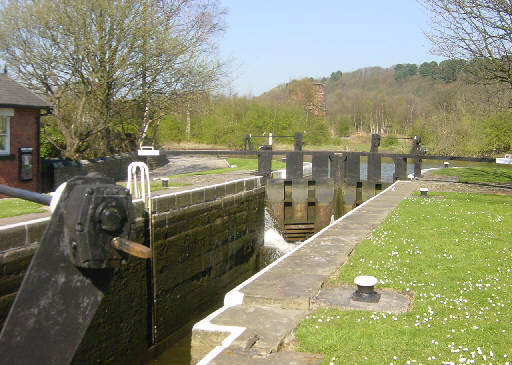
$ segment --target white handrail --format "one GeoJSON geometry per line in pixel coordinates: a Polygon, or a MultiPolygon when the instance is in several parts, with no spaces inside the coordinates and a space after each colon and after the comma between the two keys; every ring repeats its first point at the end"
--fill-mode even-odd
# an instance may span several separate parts
{"type": "Polygon", "coordinates": [[[128,173],[127,186],[133,199],[142,199],[147,207],[151,213],[151,195],[149,173],[148,166],[143,162],[132,162],[128,167],[128,173]],[[137,172],[140,172],[140,179],[137,178],[137,172]]]}

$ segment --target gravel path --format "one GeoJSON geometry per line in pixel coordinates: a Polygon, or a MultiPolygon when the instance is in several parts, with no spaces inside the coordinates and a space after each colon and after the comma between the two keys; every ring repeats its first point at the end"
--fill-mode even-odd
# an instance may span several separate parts
{"type": "Polygon", "coordinates": [[[512,195],[512,184],[477,183],[464,183],[458,182],[458,178],[451,176],[433,175],[428,171],[420,180],[422,187],[427,187],[431,191],[475,193],[491,194],[508,195],[512,195]]]}
{"type": "Polygon", "coordinates": [[[212,156],[199,157],[197,156],[168,156],[169,161],[166,165],[150,171],[151,178],[155,178],[172,175],[192,172],[207,171],[205,170],[228,168],[229,166],[225,159],[212,156]]]}
{"type": "MultiPolygon", "coordinates": [[[[211,170],[229,168],[227,161],[222,158],[211,156],[168,156],[169,164],[150,171],[150,179],[155,180],[172,175],[211,170]]],[[[213,185],[248,177],[254,176],[254,171],[236,170],[234,171],[221,174],[180,176],[175,178],[170,178],[169,185],[176,184],[184,184],[185,186],[174,187],[170,185],[169,189],[152,192],[152,195],[158,195],[187,190],[197,187],[213,185]]]]}

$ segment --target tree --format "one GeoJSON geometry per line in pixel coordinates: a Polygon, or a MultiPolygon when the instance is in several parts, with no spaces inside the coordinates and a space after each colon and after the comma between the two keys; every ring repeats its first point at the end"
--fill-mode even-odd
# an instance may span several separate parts
{"type": "Polygon", "coordinates": [[[506,83],[512,88],[512,26],[512,5],[510,0],[423,0],[427,9],[432,13],[432,30],[426,34],[435,47],[434,52],[451,59],[463,59],[471,61],[471,67],[467,69],[478,77],[479,81],[496,81],[506,83]]]}
{"type": "Polygon", "coordinates": [[[14,69],[20,81],[44,94],[55,105],[52,121],[62,133],[65,141],[65,156],[76,158],[83,154],[93,140],[102,143],[102,153],[112,152],[109,143],[116,104],[136,101],[143,111],[139,126],[139,144],[145,138],[151,125],[157,125],[162,115],[161,111],[169,101],[184,94],[215,88],[219,83],[223,69],[215,54],[215,37],[222,32],[223,12],[214,0],[24,0],[14,0],[6,3],[0,8],[0,56],[14,69]]]}
{"type": "Polygon", "coordinates": [[[402,80],[415,75],[417,74],[418,68],[416,64],[399,64],[394,67],[395,75],[395,80],[402,80]]]}
{"type": "Polygon", "coordinates": [[[330,78],[331,81],[337,81],[341,79],[342,77],[342,71],[338,70],[339,71],[333,72],[331,73],[330,78]]]}
{"type": "Polygon", "coordinates": [[[438,65],[436,61],[431,61],[433,62],[426,62],[422,63],[418,69],[418,74],[423,77],[430,77],[434,79],[437,77],[438,69],[438,65]]]}
{"type": "Polygon", "coordinates": [[[445,60],[440,63],[438,69],[438,74],[440,79],[446,82],[452,82],[457,80],[458,76],[463,70],[466,63],[463,59],[451,59],[449,60],[445,60]]]}

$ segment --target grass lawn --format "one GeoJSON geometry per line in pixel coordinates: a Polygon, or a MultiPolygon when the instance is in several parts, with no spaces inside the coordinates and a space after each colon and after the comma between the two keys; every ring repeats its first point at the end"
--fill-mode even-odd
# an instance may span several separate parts
{"type": "Polygon", "coordinates": [[[36,203],[21,199],[13,198],[8,199],[4,199],[0,200],[0,218],[12,217],[15,216],[32,213],[43,213],[46,211],[42,205],[36,203]]]}
{"type": "Polygon", "coordinates": [[[459,182],[476,183],[512,183],[512,167],[478,167],[476,168],[449,168],[437,170],[433,172],[434,175],[453,176],[459,177],[459,182]]]}
{"type": "Polygon", "coordinates": [[[509,364],[512,356],[512,197],[508,196],[449,193],[436,193],[443,198],[411,198],[403,201],[376,231],[356,247],[353,255],[341,269],[335,282],[352,284],[355,277],[362,274],[377,276],[380,288],[391,288],[414,296],[410,312],[398,315],[365,311],[343,311],[332,309],[317,310],[299,325],[296,334],[300,350],[326,354],[325,364],[483,364],[509,364]]]}
{"type": "MultiPolygon", "coordinates": [[[[231,166],[235,165],[238,166],[234,169],[245,170],[258,170],[258,160],[254,158],[226,158],[226,160],[231,166]]],[[[272,170],[282,169],[286,168],[286,164],[278,160],[272,160],[272,164],[271,166],[272,170]]],[[[232,168],[229,170],[234,170],[232,168]]]]}

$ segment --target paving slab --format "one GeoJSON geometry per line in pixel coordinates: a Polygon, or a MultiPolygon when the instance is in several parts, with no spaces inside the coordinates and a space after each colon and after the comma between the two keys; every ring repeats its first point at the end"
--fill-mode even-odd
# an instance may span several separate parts
{"type": "MultiPolygon", "coordinates": [[[[335,270],[345,263],[348,258],[348,254],[344,254],[334,253],[330,256],[316,256],[313,254],[306,252],[302,252],[291,256],[286,260],[289,260],[289,264],[284,269],[296,274],[305,273],[319,275],[330,275],[335,270]],[[308,266],[303,266],[305,264],[308,266]]],[[[332,249],[328,251],[332,253],[332,249]]],[[[342,245],[338,245],[339,248],[342,245]]]]}
{"type": "Polygon", "coordinates": [[[244,304],[276,305],[283,308],[306,309],[310,309],[310,299],[316,294],[328,277],[326,274],[321,275],[315,274],[305,274],[287,270],[283,267],[268,272],[261,276],[261,280],[256,280],[245,287],[242,291],[244,295],[244,304]]]}
{"type": "Polygon", "coordinates": [[[272,364],[279,365],[311,365],[322,364],[323,356],[316,354],[289,352],[281,352],[269,354],[265,356],[258,354],[251,354],[251,352],[242,352],[232,349],[228,349],[214,359],[208,364],[215,365],[240,365],[244,364],[259,365],[268,365],[272,364]]]}
{"type": "Polygon", "coordinates": [[[262,354],[267,354],[277,352],[283,344],[283,339],[290,335],[300,321],[302,321],[309,312],[308,310],[283,309],[268,306],[236,306],[228,309],[217,317],[211,323],[232,326],[243,326],[249,321],[252,325],[243,332],[242,335],[231,344],[230,348],[234,349],[253,350],[253,353],[258,352],[262,354]]]}
{"type": "Polygon", "coordinates": [[[312,299],[312,304],[313,308],[326,307],[331,307],[347,310],[363,310],[401,314],[407,312],[411,302],[410,297],[392,290],[377,290],[375,291],[381,295],[379,302],[377,303],[358,302],[351,299],[355,289],[354,286],[350,286],[331,287],[323,288],[316,297],[312,299]]]}

